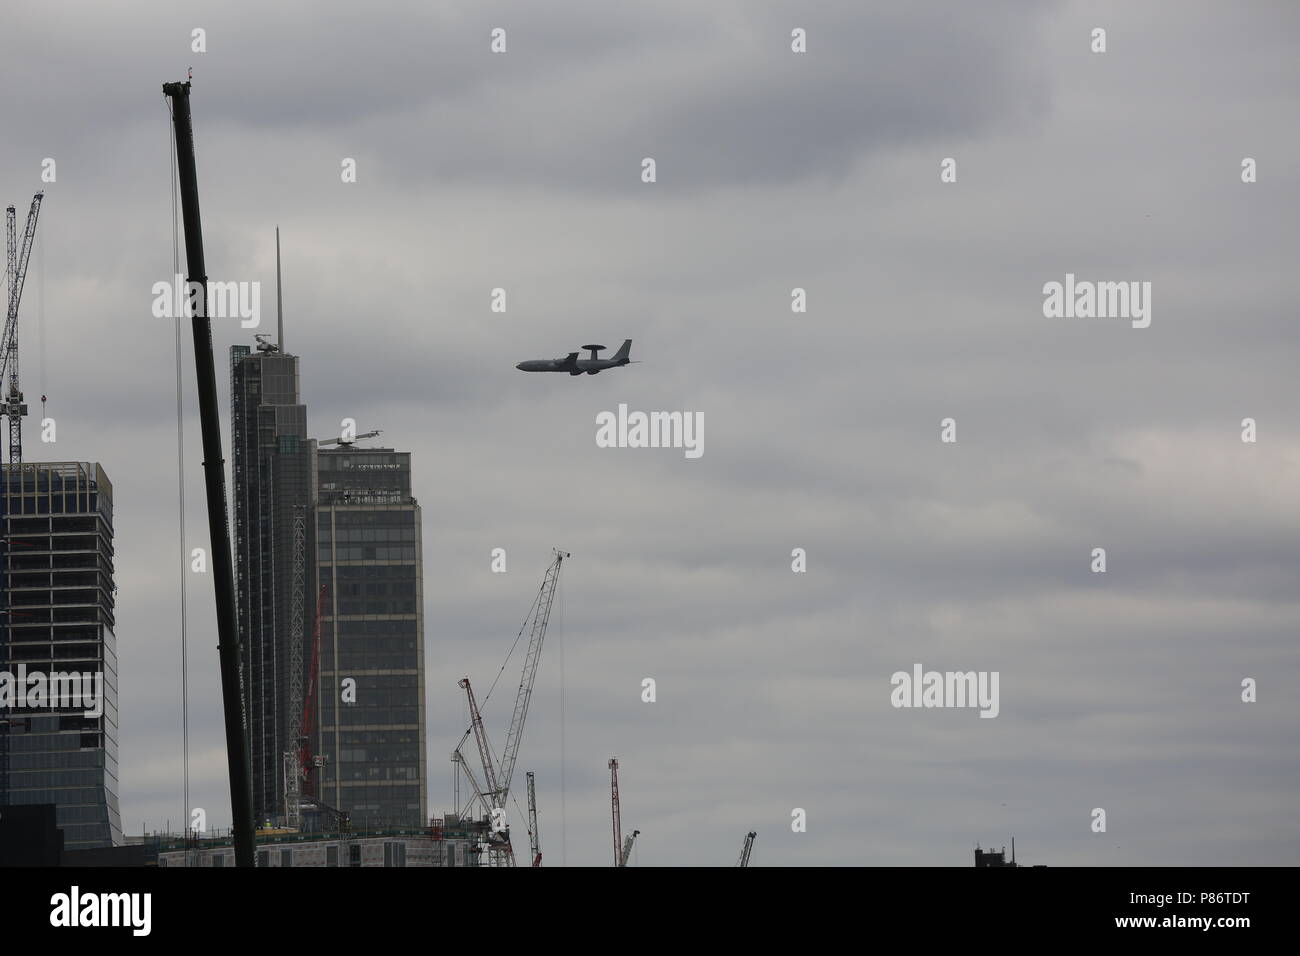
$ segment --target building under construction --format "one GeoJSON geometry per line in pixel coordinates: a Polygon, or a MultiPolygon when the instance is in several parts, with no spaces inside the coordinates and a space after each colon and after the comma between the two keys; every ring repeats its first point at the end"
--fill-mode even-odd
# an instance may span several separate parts
{"type": "Polygon", "coordinates": [[[317,798],[348,813],[354,826],[414,826],[427,819],[426,746],[424,715],[424,681],[421,510],[411,491],[410,454],[387,448],[362,448],[342,443],[316,451],[316,590],[324,595],[319,632],[320,685],[336,689],[321,696],[313,752],[323,757],[314,782],[317,798]],[[346,680],[355,681],[349,698],[338,690],[346,680]]]}
{"type": "Polygon", "coordinates": [[[87,716],[85,703],[49,700],[45,705],[0,708],[0,806],[53,804],[67,851],[109,847],[123,843],[118,803],[118,733],[112,485],[100,464],[87,462],[30,462],[4,466],[0,513],[4,534],[0,547],[5,577],[0,606],[0,673],[101,675],[98,716],[87,716]]]}

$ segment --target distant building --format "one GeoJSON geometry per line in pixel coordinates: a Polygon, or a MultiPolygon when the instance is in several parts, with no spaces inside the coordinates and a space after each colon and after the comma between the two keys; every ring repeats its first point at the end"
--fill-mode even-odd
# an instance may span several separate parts
{"type": "Polygon", "coordinates": [[[297,750],[301,703],[293,702],[293,688],[304,680],[303,671],[290,665],[290,647],[295,627],[300,638],[309,642],[315,603],[311,596],[312,474],[311,447],[307,437],[306,406],[300,401],[298,356],[234,345],[231,349],[232,461],[234,552],[238,633],[242,644],[241,682],[250,755],[254,816],[260,822],[281,818],[285,811],[285,754],[297,750]]]}
{"type": "MultiPolygon", "coordinates": [[[[1012,843],[1011,860],[1006,859],[1006,846],[997,851],[981,849],[977,844],[975,851],[975,867],[1022,867],[1026,865],[1016,861],[1014,839],[1012,843]]],[[[1036,864],[1031,868],[1045,868],[1044,864],[1036,864]]]]}
{"type": "Polygon", "coordinates": [[[52,804],[68,852],[123,844],[118,802],[118,728],[112,485],[100,464],[88,462],[23,463],[17,475],[4,465],[0,504],[0,572],[5,576],[0,596],[0,684],[8,677],[8,694],[28,688],[23,705],[0,706],[0,806],[52,804]],[[40,674],[48,694],[41,702],[31,697],[31,677],[40,674]],[[77,684],[98,701],[71,696],[77,684]]]}
{"type": "MultiPolygon", "coordinates": [[[[261,831],[256,836],[256,865],[261,867],[459,867],[479,865],[478,833],[472,824],[463,824],[453,816],[424,827],[360,830],[347,833],[309,834],[281,831],[261,831]]],[[[162,841],[156,864],[161,867],[234,867],[234,849],[229,839],[200,839],[188,844],[181,838],[162,841]]]]}
{"type": "Polygon", "coordinates": [[[975,867],[1013,867],[1017,866],[1014,859],[1007,861],[1005,847],[998,851],[991,850],[983,850],[977,846],[975,850],[975,867]]]}
{"type": "Polygon", "coordinates": [[[362,448],[348,445],[316,451],[316,589],[324,584],[326,597],[320,625],[320,696],[314,752],[324,759],[315,772],[314,795],[326,804],[348,813],[354,828],[423,825],[427,819],[426,745],[425,737],[421,509],[411,494],[411,454],[387,448],[362,448]]]}

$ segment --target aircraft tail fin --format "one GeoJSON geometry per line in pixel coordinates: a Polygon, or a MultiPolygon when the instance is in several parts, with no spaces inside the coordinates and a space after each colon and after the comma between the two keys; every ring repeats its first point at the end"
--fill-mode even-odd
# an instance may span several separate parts
{"type": "Polygon", "coordinates": [[[632,339],[626,339],[613,357],[616,360],[628,360],[632,343],[632,339]]]}

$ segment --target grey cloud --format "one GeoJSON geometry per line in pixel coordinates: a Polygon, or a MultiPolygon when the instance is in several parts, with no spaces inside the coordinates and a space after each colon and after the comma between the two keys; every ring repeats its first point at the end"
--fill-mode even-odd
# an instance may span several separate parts
{"type": "MultiPolygon", "coordinates": [[[[538,776],[547,863],[560,860],[560,657],[564,658],[568,862],[603,865],[609,857],[607,757],[624,761],[624,822],[641,829],[642,864],[731,864],[747,829],[758,829],[755,864],[969,864],[973,841],[1016,843],[1025,860],[1055,864],[1278,863],[1293,860],[1296,568],[1294,267],[1300,197],[1289,171],[1298,67],[1282,56],[1296,14],[1277,6],[1133,5],[569,5],[446,6],[439,15],[389,7],[180,10],[171,5],[81,6],[83,30],[52,33],[33,7],[10,16],[0,47],[6,89],[41,88],[9,103],[0,160],[6,200],[26,205],[44,154],[60,160],[40,226],[45,279],[30,278],[23,316],[24,388],[48,392],[60,439],[38,456],[102,460],[116,487],[123,815],[131,830],[181,817],[172,326],[148,316],[149,286],[172,271],[166,119],[157,86],[195,66],[195,127],[209,269],[215,277],[262,280],[264,309],[273,300],[273,226],[283,226],[289,348],[300,354],[312,432],[331,435],[345,414],[410,452],[424,514],[431,808],[450,804],[449,754],[466,724],[456,679],[496,675],[554,544],[573,551],[521,758],[538,776]],[[1043,318],[1041,284],[1066,273],[1154,281],[1151,329],[1043,318]],[[1002,715],[892,710],[887,678],[912,664],[1002,671],[1002,715]],[[619,405],[705,412],[706,455],[596,448],[594,415],[619,405]],[[514,362],[629,336],[643,364],[580,381],[517,374],[514,362]],[[1083,39],[1098,16],[1109,25],[1112,53],[1091,59],[1083,39]],[[1110,808],[1116,839],[1092,839],[1087,811],[1110,808]],[[492,59],[486,32],[500,21],[510,29],[510,54],[492,59]],[[785,52],[795,18],[811,32],[806,59],[785,52]],[[639,187],[640,156],[660,158],[660,184],[639,187]],[[1239,183],[1240,156],[1258,155],[1262,181],[1239,183]],[[188,54],[193,25],[208,25],[210,53],[188,54]],[[1239,703],[1239,679],[1261,679],[1260,703],[1239,703]],[[355,187],[337,180],[343,155],[361,161],[355,187]],[[1091,547],[1109,548],[1107,575],[1087,571],[1091,547]],[[940,418],[958,419],[958,445],[938,443],[940,418]],[[958,158],[958,183],[939,185],[938,161],[958,158]],[[505,316],[486,308],[494,286],[510,291],[505,316]],[[788,311],[793,286],[809,290],[809,313],[788,311]],[[659,703],[640,703],[642,677],[659,679],[659,703]],[[1260,443],[1240,443],[1239,421],[1258,419],[1260,443]],[[489,572],[495,546],[508,548],[510,573],[489,572]],[[794,806],[809,810],[809,833],[789,832],[794,806]],[[809,572],[789,572],[792,547],[808,549],[809,572]]],[[[209,583],[190,583],[192,800],[222,826],[228,818],[209,583]]],[[[188,546],[206,542],[189,341],[184,341],[188,546]]],[[[223,397],[227,348],[252,336],[221,324],[214,331],[223,397]]],[[[499,736],[512,679],[487,710],[499,736]]]]}

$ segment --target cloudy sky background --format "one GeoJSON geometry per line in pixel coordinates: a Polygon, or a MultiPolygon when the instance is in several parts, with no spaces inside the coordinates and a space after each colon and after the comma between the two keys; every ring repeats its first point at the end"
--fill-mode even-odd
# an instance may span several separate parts
{"type": "MultiPolygon", "coordinates": [[[[45,157],[54,157],[21,319],[30,458],[100,460],[115,483],[122,819],[129,833],[183,819],[173,324],[150,317],[151,284],[171,274],[169,123],[160,86],[194,68],[193,111],[208,271],[214,279],[262,281],[263,332],[274,329],[274,226],[282,227],[288,351],[299,354],[311,432],[324,439],[348,416],[412,456],[423,511],[430,812],[451,806],[450,753],[467,724],[458,678],[490,684],[532,600],[554,544],[570,552],[518,767],[536,771],[545,862],[609,863],[608,757],[620,758],[624,829],[640,828],[639,865],[730,865],[754,828],[754,864],[970,865],[972,846],[1016,842],[1022,861],[1055,865],[1295,864],[1300,840],[1295,814],[1300,538],[1296,296],[1300,9],[1288,3],[514,3],[80,3],[10,6],[0,38],[2,198],[25,211],[45,157]],[[1001,714],[891,708],[889,676],[920,661],[927,669],[1000,671],[1001,714]],[[1042,285],[1067,274],[1154,284],[1151,328],[1116,319],[1044,319],[1042,285]],[[705,454],[596,447],[594,416],[623,402],[635,409],[703,412],[705,454]],[[632,337],[639,365],[593,377],[523,375],[514,363],[632,337]],[[40,393],[59,426],[56,446],[35,442],[40,393]],[[1108,548],[1108,573],[1089,572],[1091,548],[1108,548]],[[340,183],[341,158],[357,158],[358,183],[340,183]],[[1107,28],[1109,53],[1089,52],[1094,26],[1107,28]],[[808,314],[790,313],[793,287],[808,289],[808,314]],[[1239,701],[1246,676],[1260,680],[1258,704],[1239,701]],[[808,53],[790,53],[791,28],[807,29],[808,53]],[[1239,181],[1244,156],[1258,160],[1259,183],[1239,181]],[[955,157],[959,181],[940,184],[939,162],[955,157]],[[508,550],[508,574],[489,572],[494,547],[508,550]],[[957,445],[938,441],[945,416],[957,419],[957,445]],[[508,289],[508,313],[488,310],[495,286],[508,289]],[[508,53],[488,52],[495,26],[507,29],[508,53]],[[642,157],[657,159],[658,183],[640,182],[642,157]],[[1258,444],[1239,440],[1245,416],[1259,421],[1258,444]],[[206,28],[208,53],[190,53],[192,28],[206,28]],[[792,548],[807,549],[808,573],[791,573],[792,548]],[[1092,807],[1107,809],[1107,833],[1090,831],[1092,807]],[[658,702],[641,703],[642,678],[657,679],[658,702]],[[792,808],[807,810],[807,833],[791,833],[792,808]]],[[[190,582],[191,802],[222,827],[230,822],[210,582],[190,582]]],[[[189,335],[183,341],[188,549],[207,542],[189,335]]],[[[213,333],[223,409],[228,409],[227,349],[252,333],[218,320],[213,333]]],[[[503,743],[519,659],[485,710],[492,738],[503,743]]]]}

